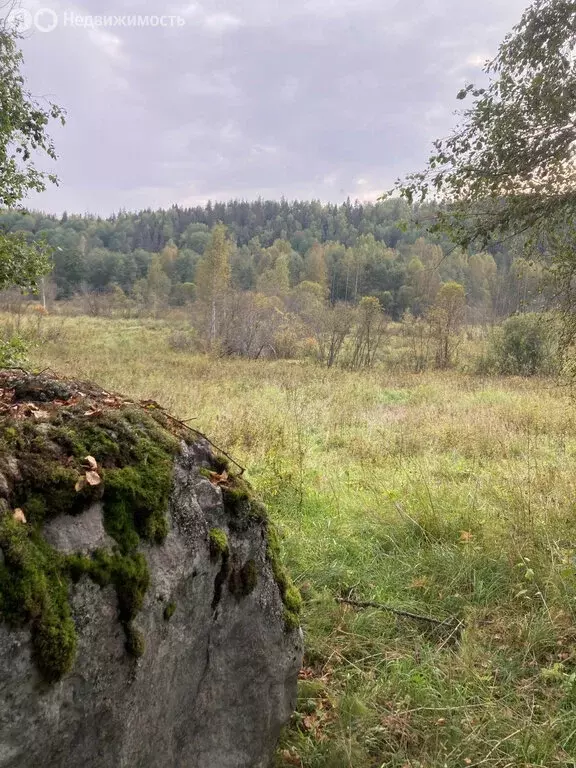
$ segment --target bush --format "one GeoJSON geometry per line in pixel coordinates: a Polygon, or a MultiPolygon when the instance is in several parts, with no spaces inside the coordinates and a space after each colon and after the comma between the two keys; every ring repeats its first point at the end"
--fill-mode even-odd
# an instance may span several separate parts
{"type": "Polygon", "coordinates": [[[202,351],[202,347],[195,329],[191,329],[189,330],[174,330],[170,335],[168,339],[169,348],[175,351],[194,353],[202,351]]]}
{"type": "Polygon", "coordinates": [[[19,336],[16,335],[4,340],[0,338],[0,368],[6,368],[22,366],[27,362],[27,356],[28,346],[24,340],[19,336]]]}
{"type": "Polygon", "coordinates": [[[541,373],[553,373],[556,369],[557,329],[550,315],[531,313],[526,313],[512,316],[503,322],[501,326],[492,337],[490,355],[493,359],[495,370],[500,374],[529,376],[541,373]]]}

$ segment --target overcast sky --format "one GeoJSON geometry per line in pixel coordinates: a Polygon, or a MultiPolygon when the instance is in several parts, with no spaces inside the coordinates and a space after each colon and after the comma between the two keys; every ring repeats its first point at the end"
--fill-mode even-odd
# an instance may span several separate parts
{"type": "Polygon", "coordinates": [[[52,99],[67,109],[67,125],[53,130],[59,155],[57,170],[62,182],[30,203],[46,210],[102,213],[236,198],[317,198],[326,201],[373,199],[400,175],[423,166],[433,138],[447,134],[454,121],[455,95],[463,83],[480,79],[482,62],[495,53],[499,41],[519,18],[527,0],[221,0],[169,4],[146,0],[91,0],[73,5],[63,0],[22,0],[22,8],[37,14],[23,44],[30,88],[36,95],[52,99]],[[181,22],[166,26],[88,26],[88,15],[178,15],[181,22]]]}

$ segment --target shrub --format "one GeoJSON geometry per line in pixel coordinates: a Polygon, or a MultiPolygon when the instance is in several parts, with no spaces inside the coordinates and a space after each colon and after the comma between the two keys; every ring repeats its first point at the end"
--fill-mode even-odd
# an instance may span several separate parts
{"type": "Polygon", "coordinates": [[[512,316],[504,321],[491,340],[491,353],[496,371],[503,374],[529,376],[541,373],[552,373],[556,368],[555,353],[557,346],[557,334],[555,325],[549,315],[529,313],[512,316]]]}
{"type": "Polygon", "coordinates": [[[200,351],[202,347],[195,329],[190,329],[188,330],[174,330],[170,335],[168,339],[168,344],[171,349],[175,351],[194,353],[200,351]]]}
{"type": "Polygon", "coordinates": [[[15,335],[7,339],[0,339],[0,368],[6,368],[22,366],[26,363],[27,357],[28,346],[24,340],[19,336],[15,335]]]}

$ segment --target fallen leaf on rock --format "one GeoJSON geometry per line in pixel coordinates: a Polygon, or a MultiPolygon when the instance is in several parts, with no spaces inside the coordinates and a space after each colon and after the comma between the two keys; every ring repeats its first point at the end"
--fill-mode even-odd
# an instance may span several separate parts
{"type": "Polygon", "coordinates": [[[17,521],[23,523],[27,523],[26,518],[24,513],[22,509],[20,508],[16,508],[13,513],[13,518],[17,521]]]}
{"type": "Polygon", "coordinates": [[[88,465],[91,471],[92,470],[97,470],[98,466],[96,459],[93,456],[89,455],[84,458],[84,464],[88,465]]]}
{"type": "Polygon", "coordinates": [[[93,471],[87,471],[85,474],[85,479],[88,484],[92,486],[98,486],[101,482],[101,477],[97,472],[93,471]]]}
{"type": "Polygon", "coordinates": [[[209,473],[209,478],[211,483],[215,485],[220,485],[225,484],[228,480],[228,474],[225,469],[222,473],[212,472],[209,473]]]}
{"type": "Polygon", "coordinates": [[[83,415],[84,417],[91,418],[102,414],[102,409],[92,409],[94,410],[84,412],[83,415]]]}

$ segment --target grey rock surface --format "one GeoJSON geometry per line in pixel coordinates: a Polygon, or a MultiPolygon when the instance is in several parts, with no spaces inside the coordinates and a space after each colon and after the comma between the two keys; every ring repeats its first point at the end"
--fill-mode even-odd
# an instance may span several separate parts
{"type": "Polygon", "coordinates": [[[99,548],[105,548],[109,549],[114,545],[114,540],[106,534],[103,522],[103,508],[101,503],[94,503],[81,515],[66,515],[50,520],[44,527],[43,534],[48,543],[57,550],[66,554],[76,553],[87,554],[99,548]]]}
{"type": "MultiPolygon", "coordinates": [[[[116,595],[112,587],[102,589],[84,576],[73,590],[71,601],[80,644],[74,669],[57,684],[42,682],[32,658],[29,630],[14,630],[0,623],[0,768],[268,768],[281,727],[288,719],[295,705],[296,681],[302,658],[301,630],[285,631],[282,600],[266,556],[265,524],[258,521],[236,527],[223,507],[221,490],[202,476],[198,469],[209,462],[206,445],[187,446],[177,461],[170,510],[170,531],[164,545],[143,548],[150,565],[151,581],[143,609],[134,622],[147,642],[144,654],[137,662],[126,653],[124,631],[117,618],[116,595]],[[209,557],[209,531],[216,526],[227,531],[232,562],[240,565],[253,558],[258,576],[255,589],[245,597],[232,594],[221,577],[222,560],[209,557]],[[170,621],[164,618],[164,607],[173,602],[176,607],[170,621]]],[[[54,546],[65,551],[101,547],[108,542],[100,521],[101,509],[96,505],[78,518],[57,517],[46,534],[54,546]]]]}

